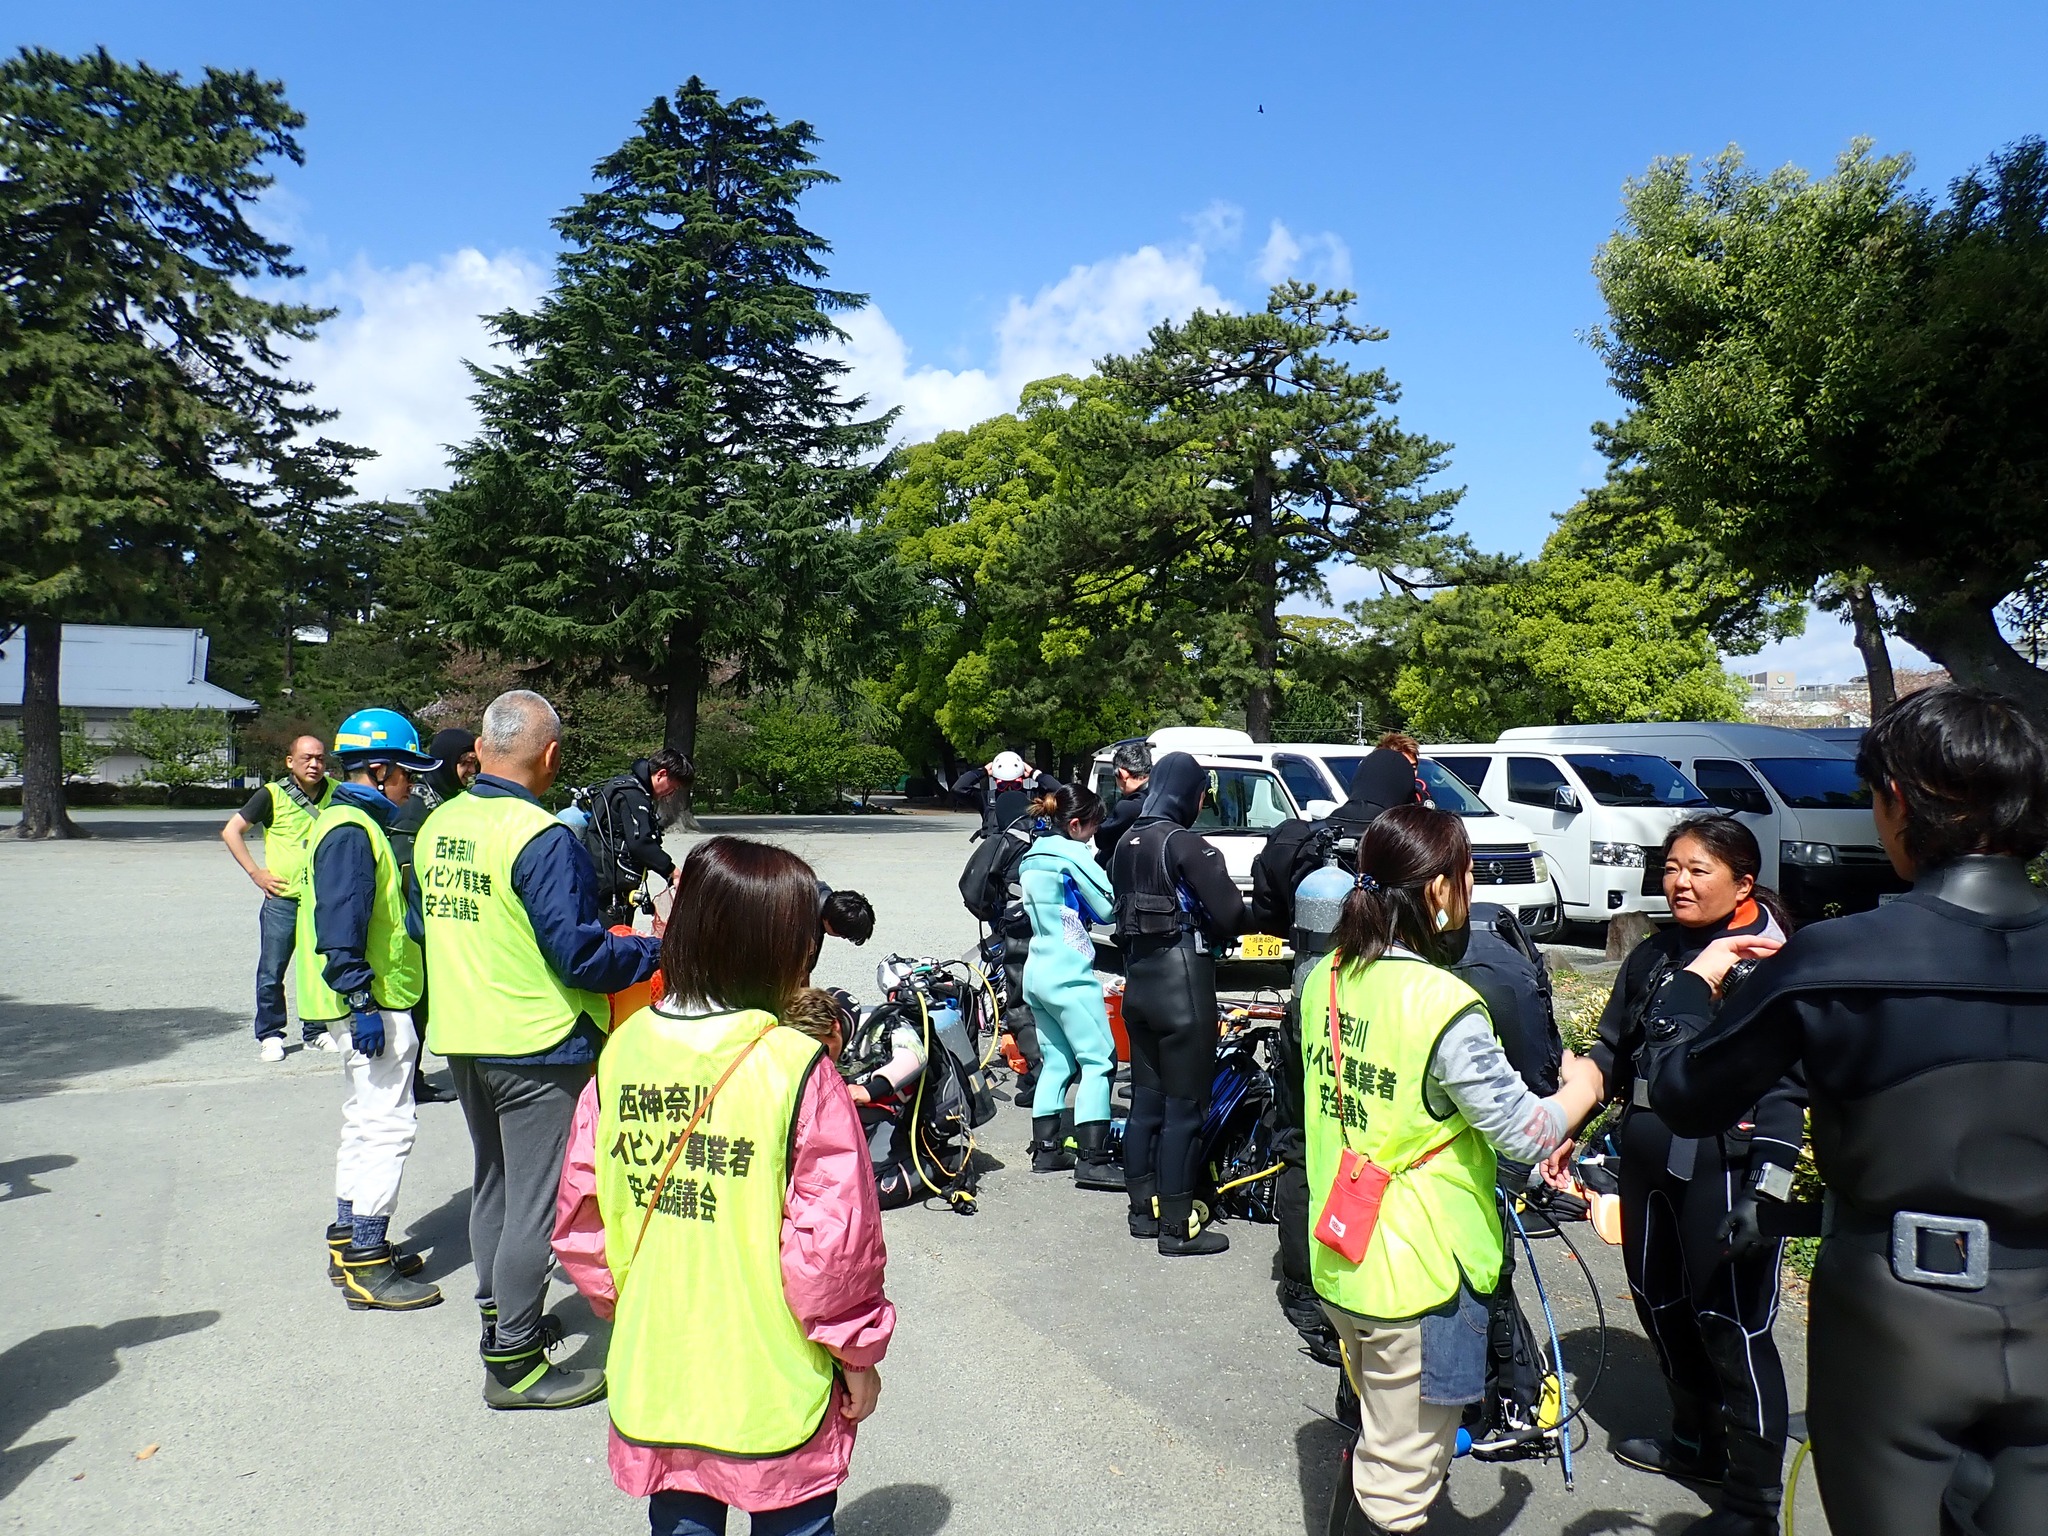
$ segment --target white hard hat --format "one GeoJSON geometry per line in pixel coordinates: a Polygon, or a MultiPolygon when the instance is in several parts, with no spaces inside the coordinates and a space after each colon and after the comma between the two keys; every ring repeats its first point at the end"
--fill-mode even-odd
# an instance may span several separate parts
{"type": "Polygon", "coordinates": [[[1020,780],[1025,777],[1028,766],[1020,755],[1012,751],[1004,751],[987,764],[985,770],[991,778],[1000,781],[1020,780]]]}

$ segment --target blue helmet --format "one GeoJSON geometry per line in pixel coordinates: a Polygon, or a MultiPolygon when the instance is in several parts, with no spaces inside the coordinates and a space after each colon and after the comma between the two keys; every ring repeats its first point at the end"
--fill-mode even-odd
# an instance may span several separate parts
{"type": "Polygon", "coordinates": [[[403,715],[388,709],[372,708],[356,711],[340,724],[335,737],[335,753],[345,771],[377,764],[393,764],[411,771],[425,771],[440,767],[440,760],[422,752],[417,730],[403,715]]]}

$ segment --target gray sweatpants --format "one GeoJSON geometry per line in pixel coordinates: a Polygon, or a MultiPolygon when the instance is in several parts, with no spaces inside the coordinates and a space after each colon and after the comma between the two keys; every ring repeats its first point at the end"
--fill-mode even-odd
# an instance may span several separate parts
{"type": "Polygon", "coordinates": [[[496,1347],[507,1351],[525,1346],[539,1329],[544,1305],[557,1188],[577,1099],[594,1069],[590,1066],[501,1065],[466,1056],[448,1057],[455,1088],[472,1137],[474,1159],[470,1235],[479,1304],[496,1302],[496,1347]]]}

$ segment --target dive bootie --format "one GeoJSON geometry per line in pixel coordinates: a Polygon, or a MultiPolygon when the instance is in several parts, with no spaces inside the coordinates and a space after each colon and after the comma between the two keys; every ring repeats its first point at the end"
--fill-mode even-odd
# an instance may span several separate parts
{"type": "MultiPolygon", "coordinates": [[[[340,1288],[344,1285],[342,1256],[353,1240],[352,1226],[331,1223],[326,1229],[325,1240],[328,1252],[328,1278],[331,1285],[340,1288]]],[[[399,1275],[410,1278],[424,1269],[425,1259],[420,1255],[389,1244],[393,1266],[399,1275]]]]}
{"type": "Polygon", "coordinates": [[[1123,1190],[1127,1186],[1122,1165],[1108,1151],[1109,1122],[1095,1121],[1076,1126],[1075,1134],[1077,1153],[1075,1168],[1075,1182],[1078,1188],[1101,1190],[1123,1190]]]}
{"type": "Polygon", "coordinates": [[[1724,1435],[1726,1463],[1721,1495],[1714,1513],[1686,1528],[1683,1536],[1769,1536],[1778,1530],[1782,1494],[1784,1442],[1730,1427],[1724,1435]]]}
{"type": "Polygon", "coordinates": [[[1740,1513],[1724,1507],[1681,1529],[1680,1536],[1777,1536],[1780,1529],[1779,1522],[1775,1519],[1740,1513]]]}
{"type": "Polygon", "coordinates": [[[606,1378],[603,1369],[573,1370],[555,1366],[547,1359],[545,1335],[537,1335],[529,1344],[513,1350],[489,1349],[482,1354],[486,1369],[483,1396],[487,1407],[500,1410],[534,1409],[541,1410],[574,1408],[601,1399],[606,1393],[606,1378]]]}
{"type": "Polygon", "coordinates": [[[408,1278],[398,1268],[388,1242],[365,1250],[349,1246],[341,1254],[342,1286],[347,1306],[352,1310],[416,1310],[440,1304],[443,1298],[438,1286],[408,1278]]]}
{"type": "Polygon", "coordinates": [[[1032,1170],[1039,1173],[1062,1171],[1074,1168],[1077,1163],[1074,1154],[1068,1150],[1060,1133],[1060,1117],[1056,1115],[1033,1116],[1032,1125],[1032,1139],[1028,1149],[1032,1157],[1032,1170]]]}
{"type": "Polygon", "coordinates": [[[1228,1237],[1206,1224],[1207,1212],[1189,1196],[1162,1196],[1158,1198],[1159,1228],[1157,1242],[1158,1252],[1164,1256],[1208,1256],[1222,1253],[1230,1247],[1228,1237]]]}
{"type": "Polygon", "coordinates": [[[1611,1451],[1615,1459],[1631,1467],[1678,1480],[1706,1484],[1719,1484],[1724,1474],[1724,1459],[1717,1451],[1676,1437],[1645,1437],[1626,1439],[1615,1443],[1611,1451]]]}
{"type": "Polygon", "coordinates": [[[1159,1236],[1159,1219],[1155,1177],[1148,1175],[1127,1178],[1125,1188],[1129,1202],[1128,1230],[1132,1239],[1153,1240],[1159,1236]]]}

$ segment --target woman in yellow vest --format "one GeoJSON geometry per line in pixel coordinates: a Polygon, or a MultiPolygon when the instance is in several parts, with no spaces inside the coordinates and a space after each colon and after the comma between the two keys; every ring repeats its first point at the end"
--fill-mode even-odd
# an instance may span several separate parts
{"type": "Polygon", "coordinates": [[[1346,1365],[1361,1399],[1361,1433],[1352,1464],[1352,1490],[1372,1532],[1423,1531],[1448,1469],[1463,1406],[1483,1395],[1486,1299],[1500,1281],[1504,1245],[1495,1198],[1495,1153],[1533,1164],[1555,1148],[1600,1100],[1600,1074],[1590,1061],[1565,1053],[1559,1093],[1541,1099],[1527,1088],[1500,1045],[1480,995],[1446,968],[1462,957],[1473,881],[1470,846],[1459,817],[1429,808],[1405,805],[1385,812],[1360,839],[1355,887],[1342,909],[1332,954],[1308,973],[1301,995],[1313,1284],[1345,1348],[1346,1365]],[[1375,1224],[1356,1202],[1381,1174],[1388,1175],[1375,1224]]]}
{"type": "Polygon", "coordinates": [[[733,1506],[749,1512],[755,1536],[828,1536],[859,1423],[873,1410],[895,1311],[882,1290],[886,1255],[865,1138],[851,1097],[818,1041],[780,1023],[805,981],[817,932],[817,881],[807,864],[781,848],[730,836],[700,843],[685,862],[660,957],[667,997],[616,1026],[578,1105],[558,1195],[554,1249],[571,1281],[614,1326],[608,1359],[611,1473],[623,1492],[649,1499],[653,1536],[716,1536],[733,1506]]]}

